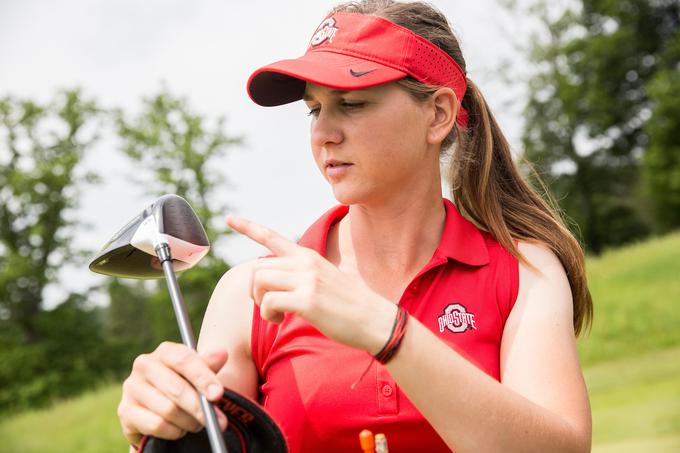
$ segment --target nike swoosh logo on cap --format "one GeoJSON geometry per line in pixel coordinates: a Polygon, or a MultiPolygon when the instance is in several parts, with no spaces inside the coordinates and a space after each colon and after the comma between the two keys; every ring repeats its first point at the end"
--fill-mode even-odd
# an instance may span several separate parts
{"type": "Polygon", "coordinates": [[[367,74],[372,72],[376,70],[374,69],[366,71],[356,72],[351,69],[349,69],[351,75],[355,77],[360,77],[367,74]]]}

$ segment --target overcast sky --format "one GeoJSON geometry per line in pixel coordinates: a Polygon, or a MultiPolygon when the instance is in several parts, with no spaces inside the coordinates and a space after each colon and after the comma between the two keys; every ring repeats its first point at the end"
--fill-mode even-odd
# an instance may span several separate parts
{"type": "MultiPolygon", "coordinates": [[[[157,93],[164,81],[171,93],[185,97],[194,111],[213,117],[223,115],[227,117],[226,133],[245,136],[245,146],[233,150],[219,166],[230,183],[218,196],[236,213],[256,220],[291,238],[298,237],[312,221],[336,202],[313,162],[308,143],[309,120],[302,102],[276,108],[262,108],[249,101],[244,84],[253,69],[276,60],[303,54],[310,36],[334,2],[325,0],[284,1],[244,0],[106,0],[14,1],[0,0],[0,96],[10,95],[44,101],[51,99],[59,88],[81,87],[84,93],[108,107],[118,106],[132,112],[139,108],[141,97],[157,93]]],[[[522,33],[522,25],[503,14],[496,0],[456,1],[433,0],[434,4],[446,14],[462,44],[468,68],[468,76],[478,83],[513,145],[519,143],[522,81],[506,82],[505,60],[521,66],[523,58],[509,41],[522,33]]],[[[103,145],[85,163],[103,176],[104,184],[92,188],[81,200],[80,218],[93,226],[81,230],[78,244],[96,251],[126,222],[153,200],[125,179],[132,170],[111,145],[103,145]]],[[[234,264],[261,254],[263,250],[244,239],[234,238],[219,244],[215,251],[234,264]]],[[[64,272],[65,285],[76,290],[98,280],[85,269],[77,269],[64,272]]],[[[49,299],[58,300],[58,288],[51,288],[49,299]]]]}

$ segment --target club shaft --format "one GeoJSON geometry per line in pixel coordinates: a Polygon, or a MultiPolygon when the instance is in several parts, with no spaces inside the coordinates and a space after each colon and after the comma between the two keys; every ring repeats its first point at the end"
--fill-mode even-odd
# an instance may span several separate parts
{"type": "MultiPolygon", "coordinates": [[[[185,303],[176,278],[172,264],[171,253],[168,244],[163,243],[156,246],[156,253],[162,265],[181,336],[184,344],[192,349],[196,350],[196,343],[192,328],[189,321],[185,303]]],[[[204,395],[199,392],[199,396],[201,405],[206,422],[206,427],[211,447],[213,453],[228,453],[224,443],[224,439],[219,427],[214,407],[207,399],[204,395]]]]}
{"type": "Polygon", "coordinates": [[[188,315],[182,294],[179,288],[177,281],[176,276],[172,267],[171,260],[165,260],[162,264],[172,303],[182,340],[185,345],[195,350],[196,350],[196,341],[194,336],[192,327],[188,319],[188,315]]]}

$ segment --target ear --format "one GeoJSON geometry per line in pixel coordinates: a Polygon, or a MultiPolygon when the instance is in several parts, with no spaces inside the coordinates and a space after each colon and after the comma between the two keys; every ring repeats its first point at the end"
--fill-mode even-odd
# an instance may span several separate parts
{"type": "Polygon", "coordinates": [[[441,144],[444,139],[448,136],[454,126],[459,108],[459,102],[453,90],[447,87],[442,87],[433,93],[430,99],[430,105],[434,112],[427,134],[427,143],[436,145],[441,144]]]}

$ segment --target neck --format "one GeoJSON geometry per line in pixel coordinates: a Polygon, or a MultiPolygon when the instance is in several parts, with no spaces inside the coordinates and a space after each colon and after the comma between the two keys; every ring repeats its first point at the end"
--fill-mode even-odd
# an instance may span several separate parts
{"type": "Polygon", "coordinates": [[[428,190],[421,193],[403,193],[377,205],[352,205],[347,216],[330,233],[328,245],[328,258],[345,271],[359,274],[369,285],[377,289],[395,288],[395,290],[409,283],[432,256],[440,241],[445,221],[445,208],[442,201],[441,189],[439,185],[435,190],[428,190]]]}

